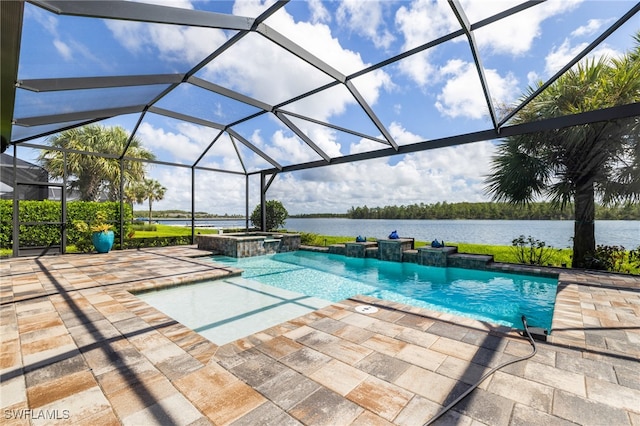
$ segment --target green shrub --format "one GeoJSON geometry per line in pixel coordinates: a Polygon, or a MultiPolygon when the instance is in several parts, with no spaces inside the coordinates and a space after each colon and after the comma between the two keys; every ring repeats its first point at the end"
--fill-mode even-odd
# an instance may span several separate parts
{"type": "Polygon", "coordinates": [[[555,253],[555,249],[550,246],[546,246],[545,242],[529,236],[525,239],[525,235],[521,235],[512,241],[513,251],[518,263],[534,265],[548,265],[553,260],[555,253]]]}
{"type": "Polygon", "coordinates": [[[602,270],[613,272],[619,272],[636,273],[640,267],[640,246],[634,250],[628,251],[622,246],[616,246],[598,245],[595,251],[587,258],[588,262],[587,267],[591,269],[602,270]]]}
{"type": "Polygon", "coordinates": [[[153,232],[157,231],[157,225],[155,224],[151,224],[140,222],[134,222],[134,224],[130,225],[131,230],[134,231],[140,231],[153,232]]]}
{"type": "MultiPolygon", "coordinates": [[[[24,247],[36,247],[47,246],[53,243],[59,242],[61,238],[59,225],[62,215],[60,202],[48,200],[24,200],[19,202],[19,219],[21,223],[30,222],[34,224],[20,224],[20,245],[24,247]]],[[[82,245],[81,241],[84,237],[83,232],[74,226],[74,222],[81,221],[90,222],[100,210],[105,214],[104,222],[113,226],[116,240],[120,239],[120,202],[94,202],[72,201],[67,203],[66,231],[67,235],[67,244],[74,246],[78,244],[82,245]]],[[[12,246],[13,214],[13,200],[0,200],[0,248],[9,250],[12,246]]],[[[124,203],[124,217],[125,223],[123,231],[125,235],[129,235],[129,222],[131,218],[131,206],[124,203]]]]}

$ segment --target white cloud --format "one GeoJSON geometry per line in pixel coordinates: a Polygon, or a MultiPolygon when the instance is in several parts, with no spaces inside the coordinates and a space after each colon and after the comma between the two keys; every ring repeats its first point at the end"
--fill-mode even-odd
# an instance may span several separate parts
{"type": "Polygon", "coordinates": [[[140,138],[144,146],[148,148],[153,152],[160,150],[170,152],[176,162],[194,162],[211,141],[213,137],[206,137],[202,130],[198,130],[197,126],[185,123],[178,126],[179,133],[169,132],[161,128],[156,128],[147,122],[143,122],[140,126],[136,135],[140,138]]]}
{"type": "Polygon", "coordinates": [[[325,8],[322,0],[309,0],[308,2],[309,8],[311,12],[311,19],[313,23],[326,22],[331,22],[331,16],[328,10],[325,8]]]}
{"type": "Polygon", "coordinates": [[[610,19],[590,19],[586,25],[579,27],[571,33],[571,37],[581,37],[590,35],[595,33],[603,26],[613,21],[610,19]]]}
{"type": "Polygon", "coordinates": [[[58,39],[54,39],[53,44],[56,49],[64,59],[68,61],[69,60],[73,59],[72,49],[65,43],[62,41],[58,39]]]}
{"type": "MultiPolygon", "coordinates": [[[[559,47],[554,47],[550,53],[545,58],[545,72],[549,77],[553,75],[566,65],[588,46],[588,43],[580,43],[576,45],[572,45],[570,39],[565,39],[559,47]]],[[[581,61],[597,59],[602,57],[611,58],[617,58],[622,57],[624,53],[605,44],[601,44],[595,49],[587,54],[581,61]]]]}
{"type": "Polygon", "coordinates": [[[382,48],[387,49],[395,39],[392,33],[386,27],[384,17],[386,3],[377,1],[343,0],[336,12],[337,18],[339,23],[349,29],[371,40],[376,48],[382,48]]]}
{"type": "MultiPolygon", "coordinates": [[[[442,36],[460,28],[449,6],[446,1],[415,0],[408,6],[402,6],[397,10],[395,19],[396,25],[404,37],[404,44],[402,50],[406,51],[442,36]]],[[[433,48],[401,61],[398,65],[400,71],[407,75],[420,86],[424,86],[433,81],[435,69],[430,60],[430,55],[435,52],[433,48]]]]}
{"type": "MultiPolygon", "coordinates": [[[[441,92],[437,97],[436,108],[443,114],[450,117],[466,117],[476,119],[488,118],[488,109],[476,69],[473,64],[459,60],[450,60],[440,70],[443,75],[447,77],[447,81],[441,92]]],[[[517,87],[518,81],[510,74],[501,77],[496,70],[485,69],[484,72],[493,104],[509,104],[519,91],[517,87]]]]}
{"type": "MultiPolygon", "coordinates": [[[[584,0],[565,0],[561,1],[547,1],[484,27],[476,31],[476,39],[480,48],[490,52],[511,55],[522,55],[531,50],[536,37],[540,36],[542,22],[554,16],[560,15],[576,8],[584,0]]],[[[485,1],[481,2],[470,0],[466,0],[462,5],[470,16],[481,13],[485,16],[489,16],[522,2],[519,1],[485,1]]]]}

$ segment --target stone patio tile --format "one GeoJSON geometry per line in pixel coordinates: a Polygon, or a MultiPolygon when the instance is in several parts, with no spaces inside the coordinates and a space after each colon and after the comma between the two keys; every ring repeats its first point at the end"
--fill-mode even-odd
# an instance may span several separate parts
{"type": "Polygon", "coordinates": [[[78,353],[77,347],[71,338],[68,335],[67,338],[61,339],[61,345],[50,347],[56,342],[49,342],[42,348],[33,347],[34,350],[43,349],[39,351],[28,354],[23,354],[22,362],[26,371],[41,367],[75,355],[78,353]]]}
{"type": "Polygon", "coordinates": [[[369,355],[354,365],[357,368],[369,374],[385,381],[392,382],[406,370],[411,365],[408,363],[403,361],[379,352],[374,352],[369,355]]]}
{"type": "Polygon", "coordinates": [[[339,321],[361,328],[366,329],[373,324],[377,322],[375,318],[365,315],[357,313],[353,313],[345,317],[339,321]]]}
{"type": "Polygon", "coordinates": [[[495,351],[503,351],[505,348],[509,340],[507,337],[494,335],[488,333],[484,331],[473,330],[469,330],[461,340],[462,342],[467,343],[495,351]]]}
{"type": "Polygon", "coordinates": [[[5,410],[22,403],[27,403],[27,395],[24,377],[21,375],[16,375],[18,376],[7,379],[3,379],[2,384],[0,387],[0,408],[5,410]]]}
{"type": "Polygon", "coordinates": [[[253,387],[257,387],[270,380],[287,369],[284,365],[276,361],[272,358],[260,353],[260,354],[252,357],[248,360],[230,369],[232,373],[253,387]]]}
{"type": "Polygon", "coordinates": [[[346,395],[348,399],[369,410],[387,420],[392,421],[403,408],[404,408],[414,395],[414,394],[398,386],[373,377],[369,377],[352,391],[346,395]]]}
{"type": "Polygon", "coordinates": [[[555,395],[553,409],[553,414],[560,417],[582,425],[612,425],[621,426],[630,424],[628,415],[624,410],[616,408],[594,401],[590,400],[562,390],[557,390],[555,395]]]}
{"type": "Polygon", "coordinates": [[[46,312],[38,314],[26,316],[18,318],[18,329],[21,334],[30,332],[46,328],[64,325],[64,323],[56,312],[46,312]]]}
{"type": "Polygon", "coordinates": [[[278,336],[256,347],[259,350],[275,359],[279,359],[294,352],[302,347],[302,345],[290,339],[283,336],[278,336]]]}
{"type": "Polygon", "coordinates": [[[160,400],[154,404],[149,406],[126,417],[122,418],[122,425],[165,425],[169,424],[179,426],[191,424],[201,418],[202,414],[194,407],[181,395],[177,393],[160,400]]]}
{"type": "MultiPolygon", "coordinates": [[[[98,386],[94,386],[86,390],[69,395],[65,398],[59,399],[49,404],[38,408],[44,412],[55,413],[56,415],[63,416],[68,415],[70,423],[81,422],[85,419],[90,418],[100,413],[104,414],[105,411],[111,410],[109,403],[98,386]]],[[[38,420],[32,419],[31,423],[33,426],[58,423],[43,418],[38,420]]]]}
{"type": "Polygon", "coordinates": [[[434,351],[466,360],[472,360],[476,355],[480,349],[479,347],[474,345],[455,340],[445,337],[441,337],[433,343],[429,348],[430,350],[434,351]]]}
{"type": "Polygon", "coordinates": [[[21,355],[21,351],[20,340],[17,338],[10,339],[4,339],[0,340],[0,372],[21,367],[22,362],[21,355]]]}
{"type": "MultiPolygon", "coordinates": [[[[617,385],[610,382],[597,379],[586,376],[587,396],[591,399],[608,405],[608,406],[620,408],[638,413],[640,414],[640,390],[617,385]]],[[[635,373],[640,376],[640,369],[635,373]]]]}
{"type": "Polygon", "coordinates": [[[512,418],[510,424],[514,426],[536,425],[547,426],[545,425],[564,426],[575,426],[575,423],[541,411],[539,411],[529,406],[520,404],[517,403],[514,408],[512,418]]]}
{"type": "Polygon", "coordinates": [[[324,426],[334,426],[342,424],[348,425],[356,419],[364,410],[359,406],[339,395],[325,388],[321,388],[306,398],[289,410],[289,414],[294,417],[305,425],[324,426]]]}
{"type": "Polygon", "coordinates": [[[215,424],[228,424],[242,417],[267,401],[263,396],[246,384],[240,381],[236,381],[222,388],[214,389],[210,389],[209,396],[196,403],[197,408],[201,411],[215,424]]]}
{"type": "Polygon", "coordinates": [[[257,425],[264,426],[301,426],[301,423],[296,420],[280,408],[271,402],[268,401],[264,403],[232,423],[231,426],[253,426],[257,425]]]}
{"type": "Polygon", "coordinates": [[[112,344],[102,344],[93,346],[88,350],[83,350],[82,354],[87,364],[93,371],[94,375],[99,376],[111,370],[128,366],[135,364],[146,359],[143,355],[134,348],[129,345],[127,341],[123,341],[112,344]]]}
{"type": "Polygon", "coordinates": [[[184,348],[187,352],[203,364],[205,365],[209,363],[214,357],[219,347],[219,346],[207,340],[188,348],[184,348]]]}
{"type": "Polygon", "coordinates": [[[215,363],[211,363],[205,367],[191,373],[173,382],[174,386],[180,390],[190,401],[196,403],[208,398],[211,393],[219,392],[223,389],[241,381],[221,366],[215,363]]]}
{"type": "Polygon", "coordinates": [[[452,408],[454,410],[468,416],[483,423],[495,426],[508,425],[514,404],[514,402],[504,397],[487,392],[481,388],[477,388],[452,408]]]}
{"type": "Polygon", "coordinates": [[[434,416],[438,413],[441,408],[440,405],[418,395],[415,395],[396,417],[394,420],[394,424],[401,426],[408,426],[423,425],[434,416]]]}
{"type": "Polygon", "coordinates": [[[310,378],[339,394],[343,396],[351,391],[370,375],[352,366],[337,360],[332,360],[309,375],[310,378]]]}
{"type": "Polygon", "coordinates": [[[553,388],[542,384],[525,379],[498,371],[496,371],[492,376],[489,384],[487,390],[491,392],[513,400],[526,405],[543,412],[550,413],[553,400],[553,388]]]}
{"type": "Polygon", "coordinates": [[[354,365],[373,352],[373,350],[351,342],[339,338],[336,343],[323,346],[319,348],[321,352],[334,358],[351,365],[354,365]]]}
{"type": "Polygon", "coordinates": [[[362,328],[347,324],[342,328],[333,333],[336,336],[349,341],[356,343],[361,343],[375,335],[375,333],[371,331],[362,328]]]}
{"type": "Polygon", "coordinates": [[[444,322],[436,322],[427,330],[430,334],[434,334],[440,336],[461,341],[469,331],[467,328],[461,327],[453,324],[449,324],[444,322]]]}
{"type": "Polygon", "coordinates": [[[156,403],[161,400],[178,392],[174,386],[164,377],[160,376],[154,376],[148,379],[139,381],[131,385],[114,392],[107,397],[119,418],[123,419],[156,403]]]}
{"type": "Polygon", "coordinates": [[[68,374],[52,380],[33,386],[27,388],[27,394],[30,406],[33,408],[38,408],[51,403],[59,399],[65,398],[70,395],[81,392],[97,385],[97,383],[90,371],[84,370],[72,374],[68,374]]]}
{"type": "Polygon", "coordinates": [[[337,344],[341,339],[338,338],[328,333],[319,330],[315,330],[295,340],[304,345],[317,350],[320,350],[333,344],[337,344]]]}
{"type": "Polygon", "coordinates": [[[455,394],[454,398],[466,390],[469,386],[460,387],[457,381],[425,369],[415,366],[411,366],[393,382],[395,384],[414,393],[427,398],[430,400],[443,405],[447,399],[451,399],[452,392],[455,394]]]}
{"type": "Polygon", "coordinates": [[[389,337],[384,335],[376,334],[367,340],[361,343],[364,346],[385,354],[390,356],[394,356],[408,344],[406,343],[389,337]]]}
{"type": "Polygon", "coordinates": [[[185,355],[186,353],[184,350],[174,343],[165,338],[164,344],[159,344],[150,348],[140,350],[141,355],[142,354],[152,362],[157,364],[166,360],[173,357],[179,357],[185,355]]]}
{"type": "Polygon", "coordinates": [[[332,318],[327,317],[320,319],[309,324],[310,327],[320,330],[326,333],[332,334],[346,326],[344,323],[332,318]]]}
{"type": "Polygon", "coordinates": [[[396,356],[398,358],[405,361],[433,371],[437,370],[447,356],[441,353],[437,352],[415,345],[409,344],[399,352],[396,356]]]}
{"type": "Polygon", "coordinates": [[[280,407],[287,410],[301,401],[320,388],[319,384],[302,375],[291,369],[285,369],[271,379],[254,388],[280,407]]]}
{"type": "Polygon", "coordinates": [[[61,336],[69,334],[67,328],[63,325],[57,326],[35,330],[31,332],[27,333],[20,333],[20,339],[23,344],[34,342],[34,341],[51,337],[61,336]]]}
{"type": "Polygon", "coordinates": [[[436,322],[433,319],[418,315],[405,314],[401,317],[395,321],[396,324],[418,330],[425,331],[436,322]]]}
{"type": "Polygon", "coordinates": [[[580,396],[586,397],[585,380],[583,375],[548,366],[532,361],[528,361],[525,367],[524,376],[527,379],[551,386],[563,390],[567,391],[580,396]]]}
{"type": "Polygon", "coordinates": [[[558,368],[598,379],[605,380],[613,383],[617,383],[616,375],[613,366],[609,364],[579,357],[565,353],[558,353],[557,358],[556,367],[558,368]]]}
{"type": "Polygon", "coordinates": [[[489,369],[488,367],[459,359],[454,357],[448,356],[436,370],[437,373],[448,377],[452,379],[464,382],[464,383],[473,384],[481,378],[489,369]]]}
{"type": "Polygon", "coordinates": [[[83,357],[78,352],[74,352],[67,357],[63,357],[51,363],[44,363],[41,365],[33,365],[25,369],[25,378],[26,382],[29,387],[38,385],[50,380],[52,380],[84,370],[88,370],[88,366],[85,362],[83,357]]]}
{"type": "Polygon", "coordinates": [[[376,320],[376,321],[366,327],[366,329],[372,331],[376,333],[385,335],[390,337],[394,337],[401,333],[406,327],[384,321],[380,320],[376,320]]]}
{"type": "Polygon", "coordinates": [[[161,377],[161,373],[147,359],[143,359],[133,364],[121,366],[96,376],[96,378],[106,396],[113,394],[120,390],[130,386],[134,386],[138,383],[152,381],[161,377]]]}
{"type": "Polygon", "coordinates": [[[392,426],[393,424],[379,416],[369,411],[365,411],[356,418],[349,426],[392,426]]]}
{"type": "Polygon", "coordinates": [[[427,333],[417,330],[409,328],[404,328],[395,338],[395,339],[403,341],[427,348],[429,348],[437,339],[438,341],[439,336],[432,334],[427,333]]]}
{"type": "Polygon", "coordinates": [[[188,353],[184,353],[181,355],[169,358],[160,362],[155,363],[158,369],[168,378],[172,381],[200,368],[204,365],[188,353]]]}
{"type": "Polygon", "coordinates": [[[330,357],[326,355],[307,347],[303,347],[303,348],[280,359],[282,363],[306,375],[309,375],[330,361],[330,357]]]}
{"type": "Polygon", "coordinates": [[[629,368],[621,366],[615,366],[617,381],[620,385],[633,389],[640,390],[640,375],[637,368],[629,368]]]}

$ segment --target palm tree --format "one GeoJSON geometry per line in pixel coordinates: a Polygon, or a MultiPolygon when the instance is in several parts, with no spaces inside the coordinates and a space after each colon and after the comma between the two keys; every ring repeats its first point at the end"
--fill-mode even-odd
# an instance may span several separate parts
{"type": "MultiPolygon", "coordinates": [[[[626,200],[632,201],[640,199],[640,118],[636,116],[629,119],[601,122],[538,133],[509,137],[502,142],[492,162],[492,174],[486,178],[487,190],[495,200],[524,204],[546,196],[563,208],[573,200],[574,206],[573,267],[590,267],[589,257],[595,252],[595,230],[594,225],[596,197],[605,204],[626,200]]],[[[591,60],[580,64],[570,70],[534,99],[515,116],[514,123],[521,123],[631,103],[640,101],[640,31],[635,37],[637,43],[634,50],[620,59],[591,60]]],[[[529,94],[535,90],[530,87],[529,94]]]]}
{"type": "Polygon", "coordinates": [[[146,197],[145,188],[144,183],[135,182],[133,183],[129,183],[125,189],[123,196],[124,201],[131,204],[131,212],[135,211],[134,210],[133,204],[141,204],[145,201],[146,197]]]}
{"type": "Polygon", "coordinates": [[[149,179],[145,179],[143,186],[143,192],[144,196],[143,200],[145,199],[149,201],[149,225],[152,221],[152,203],[155,201],[159,201],[163,199],[167,188],[163,187],[157,180],[149,179]]]}
{"type": "MultiPolygon", "coordinates": [[[[49,138],[50,147],[58,149],[45,150],[41,153],[38,159],[40,163],[49,173],[52,178],[62,178],[64,174],[64,150],[67,156],[68,190],[78,190],[80,199],[86,201],[98,201],[101,195],[105,194],[110,201],[118,200],[120,196],[120,183],[121,171],[119,158],[123,155],[131,135],[122,127],[107,127],[93,124],[64,131],[49,138]],[[111,157],[94,156],[89,153],[97,153],[110,155],[111,157]]],[[[144,180],[145,170],[144,163],[139,161],[125,161],[123,170],[125,183],[144,180]]],[[[142,147],[140,140],[134,137],[130,142],[126,152],[127,156],[147,160],[152,160],[156,157],[149,151],[142,147]]]]}

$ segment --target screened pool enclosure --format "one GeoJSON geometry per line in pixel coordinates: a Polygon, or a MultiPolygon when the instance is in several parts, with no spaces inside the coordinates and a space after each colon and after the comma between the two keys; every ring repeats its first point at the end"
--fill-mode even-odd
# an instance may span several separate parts
{"type": "MultiPolygon", "coordinates": [[[[329,203],[337,185],[352,185],[325,167],[387,160],[396,167],[406,156],[512,136],[640,115],[638,102],[529,122],[513,122],[519,111],[579,62],[604,54],[615,56],[633,48],[640,4],[627,1],[373,1],[369,2],[235,1],[32,1],[0,1],[2,54],[1,111],[3,198],[12,200],[11,240],[14,255],[22,255],[19,228],[36,224],[38,219],[20,219],[18,213],[22,200],[50,200],[61,204],[59,218],[46,224],[58,230],[59,240],[49,244],[59,252],[65,252],[67,213],[65,204],[76,196],[70,189],[71,173],[52,179],[38,162],[44,151],[64,152],[64,171],[68,157],[75,154],[118,160],[121,171],[142,163],[149,175],[161,181],[175,204],[190,212],[192,240],[196,232],[196,211],[242,212],[248,228],[251,205],[260,204],[264,215],[267,190],[282,179],[282,192],[322,190],[329,203]],[[94,124],[123,127],[129,136],[120,153],[111,153],[51,145],[52,138],[64,131],[94,124]],[[152,156],[137,156],[133,141],[139,142],[152,156]]],[[[120,173],[120,182],[112,184],[122,206],[126,173],[120,173]]],[[[430,163],[430,155],[422,155],[419,162],[430,163]]],[[[300,194],[299,204],[309,199],[300,194]]]]}

